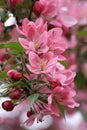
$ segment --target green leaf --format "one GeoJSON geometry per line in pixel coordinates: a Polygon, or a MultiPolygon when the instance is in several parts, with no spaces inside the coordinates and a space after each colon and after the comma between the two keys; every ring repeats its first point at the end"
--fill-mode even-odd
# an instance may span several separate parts
{"type": "Polygon", "coordinates": [[[20,81],[17,81],[17,82],[6,84],[3,85],[4,88],[7,88],[16,86],[16,88],[19,84],[20,85],[24,83],[20,81]]]}
{"type": "Polygon", "coordinates": [[[85,30],[79,30],[81,31],[77,31],[77,35],[80,36],[87,36],[87,31],[85,30]]]}
{"type": "Polygon", "coordinates": [[[5,44],[5,47],[15,49],[19,50],[20,52],[24,52],[24,48],[21,46],[19,42],[12,42],[5,44]]]}
{"type": "Polygon", "coordinates": [[[0,9],[2,7],[6,7],[7,6],[5,1],[4,0],[0,0],[0,9]]]}
{"type": "Polygon", "coordinates": [[[61,115],[65,117],[65,114],[63,106],[61,104],[57,103],[57,106],[59,110],[61,115]]]}
{"type": "MultiPolygon", "coordinates": [[[[50,87],[50,83],[48,82],[46,82],[42,80],[36,80],[36,82],[37,82],[44,85],[45,86],[46,86],[50,87]]],[[[34,81],[33,79],[32,83],[34,81]]]]}
{"type": "Polygon", "coordinates": [[[10,54],[17,55],[21,53],[19,52],[21,51],[17,50],[12,49],[11,51],[10,49],[8,53],[10,54]]]}
{"type": "Polygon", "coordinates": [[[7,78],[8,77],[6,72],[1,72],[0,74],[0,78],[7,78]]]}
{"type": "Polygon", "coordinates": [[[0,49],[1,49],[5,48],[5,44],[0,44],[0,49]]]}
{"type": "Polygon", "coordinates": [[[85,78],[82,72],[80,71],[79,71],[76,76],[75,78],[75,82],[78,88],[82,89],[83,87],[84,89],[85,83],[85,78]]]}
{"type": "Polygon", "coordinates": [[[37,101],[38,97],[39,99],[39,94],[37,93],[35,94],[33,94],[28,97],[29,103],[30,108],[31,108],[34,102],[37,101]]]}
{"type": "Polygon", "coordinates": [[[13,64],[10,68],[10,69],[14,69],[21,64],[17,63],[15,64],[13,64]]]}
{"type": "Polygon", "coordinates": [[[78,45],[77,43],[77,47],[76,45],[75,50],[76,52],[74,53],[78,53],[82,47],[83,45],[82,41],[81,43],[80,41],[78,45]]]}
{"type": "Polygon", "coordinates": [[[18,104],[18,100],[13,100],[12,98],[12,103],[16,105],[18,104]]]}
{"type": "Polygon", "coordinates": [[[86,59],[87,59],[87,51],[85,51],[82,56],[86,59]]]}
{"type": "Polygon", "coordinates": [[[10,42],[6,44],[0,44],[0,49],[5,48],[9,48],[17,51],[14,52],[17,53],[19,52],[22,53],[24,52],[24,48],[21,46],[19,42],[10,42]]]}
{"type": "Polygon", "coordinates": [[[4,64],[4,67],[10,63],[14,60],[13,58],[9,58],[4,64]]]}
{"type": "Polygon", "coordinates": [[[64,61],[57,61],[64,66],[66,68],[68,68],[68,64],[64,61]]]}

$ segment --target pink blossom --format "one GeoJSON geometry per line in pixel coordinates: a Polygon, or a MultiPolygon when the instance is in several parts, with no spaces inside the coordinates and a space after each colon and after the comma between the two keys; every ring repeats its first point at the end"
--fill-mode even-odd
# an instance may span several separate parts
{"type": "Polygon", "coordinates": [[[38,18],[35,22],[29,21],[26,17],[22,22],[22,26],[20,30],[20,26],[19,28],[17,24],[16,28],[17,26],[17,30],[18,32],[26,37],[27,37],[28,40],[32,40],[34,36],[35,37],[37,38],[40,34],[41,32],[42,34],[42,32],[47,30],[47,23],[44,23],[43,19],[42,18],[38,18]]]}
{"type": "Polygon", "coordinates": [[[73,82],[74,78],[76,74],[77,73],[70,71],[72,70],[64,70],[60,72],[61,73],[54,76],[56,77],[57,75],[62,85],[68,85],[73,82]]]}
{"type": "MultiPolygon", "coordinates": [[[[17,36],[19,41],[25,52],[20,54],[18,52],[12,56],[17,59],[13,60],[14,64],[12,67],[10,67],[9,60],[9,55],[6,56],[5,54],[14,53],[16,52],[15,47],[11,45],[10,49],[6,48],[6,50],[0,50],[0,61],[1,65],[5,66],[4,70],[8,73],[6,79],[1,78],[2,82],[6,81],[6,85],[10,87],[6,87],[6,94],[4,90],[4,95],[8,96],[15,107],[17,105],[19,106],[17,110],[21,110],[25,112],[25,113],[30,112],[26,115],[26,119],[23,124],[32,125],[36,118],[37,122],[42,121],[43,117],[48,114],[54,117],[59,117],[61,112],[58,105],[62,105],[65,109],[66,107],[73,108],[80,105],[73,99],[76,95],[74,80],[76,74],[75,71],[75,55],[69,55],[67,58],[67,53],[65,52],[68,48],[73,49],[76,45],[77,41],[74,32],[71,27],[77,24],[78,16],[76,11],[80,9],[77,8],[77,1],[73,0],[37,0],[35,1],[31,0],[30,5],[31,7],[31,2],[35,2],[32,8],[25,9],[25,7],[22,8],[25,14],[26,9],[29,12],[28,17],[31,17],[31,21],[27,18],[21,19],[17,16],[22,22],[22,26],[16,25],[16,30],[11,31],[9,34],[14,36],[10,41],[17,41],[17,36]],[[69,32],[71,38],[69,42],[65,34],[65,33],[69,32]],[[6,70],[7,64],[8,63],[9,68],[16,67],[12,70],[6,70]],[[63,61],[68,63],[69,67],[65,67],[63,64],[63,61]],[[17,33],[21,34],[20,39],[17,33]],[[12,101],[16,99],[16,102],[12,101]],[[9,50],[12,48],[11,52],[9,50]],[[10,86],[10,84],[14,83],[10,86]],[[15,88],[17,84],[17,88],[15,88]],[[72,37],[71,35],[72,32],[72,37]],[[21,109],[20,108],[21,105],[21,109]]],[[[21,3],[25,0],[7,0],[8,10],[16,13],[14,10],[16,7],[16,5],[21,3]]],[[[0,35],[2,31],[2,24],[0,21],[0,35]]],[[[9,104],[8,107],[2,107],[6,109],[4,110],[9,110],[9,104]]],[[[6,32],[7,30],[9,28],[6,28],[6,32]]],[[[87,67],[86,64],[85,71],[87,67]]],[[[80,53],[83,54],[83,51],[80,53]]],[[[1,69],[3,70],[2,66],[1,69]]],[[[4,24],[5,26],[5,21],[4,24]]]]}
{"type": "Polygon", "coordinates": [[[61,87],[63,88],[59,87],[54,89],[53,92],[54,96],[59,103],[64,106],[65,106],[72,108],[80,106],[79,105],[79,104],[75,102],[73,98],[76,94],[74,90],[70,89],[69,86],[65,86],[67,87],[61,87]]]}
{"type": "Polygon", "coordinates": [[[56,103],[52,102],[51,101],[51,105],[50,103],[45,106],[45,107],[48,112],[49,115],[49,112],[52,117],[57,117],[57,119],[60,115],[59,110],[56,103]]]}
{"type": "Polygon", "coordinates": [[[71,70],[75,72],[77,72],[78,67],[77,69],[76,58],[75,53],[71,53],[68,57],[67,60],[70,71],[71,70]]]}
{"type": "Polygon", "coordinates": [[[79,25],[83,25],[87,24],[87,2],[85,1],[86,2],[82,2],[77,5],[77,15],[78,23],[79,25]]]}
{"type": "MultiPolygon", "coordinates": [[[[37,123],[40,121],[42,121],[44,116],[48,115],[47,111],[45,109],[43,110],[38,110],[36,114],[34,114],[34,113],[27,118],[24,122],[23,124],[26,126],[30,126],[33,125],[33,124],[36,118],[37,123]]],[[[34,105],[35,107],[35,104],[34,105]]]]}
{"type": "Polygon", "coordinates": [[[55,0],[47,0],[49,1],[45,1],[47,2],[44,10],[41,15],[46,18],[48,19],[56,16],[57,11],[58,7],[58,1],[57,0],[53,1],[55,0]]]}
{"type": "Polygon", "coordinates": [[[47,57],[45,56],[41,58],[36,54],[34,52],[30,52],[29,55],[29,61],[30,65],[27,65],[28,69],[33,73],[38,74],[42,73],[46,74],[51,72],[55,66],[58,58],[57,57],[53,57],[53,58],[50,56],[48,56],[49,54],[47,56],[49,57],[45,58],[47,57]]]}
{"type": "Polygon", "coordinates": [[[48,78],[50,79],[51,77],[54,81],[54,79],[58,81],[59,81],[59,84],[60,82],[63,86],[66,85],[64,86],[68,85],[73,82],[74,78],[76,74],[77,73],[73,72],[69,69],[64,69],[62,70],[57,70],[53,72],[55,73],[51,73],[52,75],[48,78]]]}
{"type": "MultiPolygon", "coordinates": [[[[50,21],[51,25],[52,23],[53,25],[58,27],[63,25],[63,26],[67,27],[71,27],[76,24],[77,24],[77,20],[75,16],[74,18],[74,14],[73,16],[70,12],[74,12],[73,11],[75,12],[74,8],[73,10],[70,10],[70,5],[73,9],[72,4],[73,6],[72,1],[67,1],[53,0],[47,0],[49,1],[44,0],[45,1],[46,1],[44,5],[44,7],[45,5],[44,10],[41,11],[40,14],[43,18],[49,21],[50,21]]],[[[40,3],[42,2],[43,4],[43,0],[40,0],[37,2],[40,3]]]]}
{"type": "MultiPolygon", "coordinates": [[[[71,27],[77,24],[77,20],[74,14],[75,14],[76,10],[75,1],[73,0],[74,1],[68,0],[69,1],[63,0],[65,1],[61,1],[59,12],[60,12],[59,15],[60,20],[62,24],[66,27],[71,27]]],[[[58,20],[58,17],[57,18],[58,20]]]]}
{"type": "Polygon", "coordinates": [[[61,14],[60,16],[61,22],[64,26],[68,27],[72,27],[72,26],[77,24],[77,20],[71,16],[70,16],[66,14],[61,14]]]}
{"type": "Polygon", "coordinates": [[[48,103],[51,104],[52,104],[53,100],[53,98],[56,99],[57,103],[62,104],[60,105],[66,106],[72,108],[77,107],[80,105],[78,103],[74,101],[73,97],[76,95],[75,91],[68,86],[62,87],[64,86],[59,86],[53,89],[53,94],[49,96],[51,97],[48,97],[48,103]]]}
{"type": "Polygon", "coordinates": [[[50,51],[55,54],[58,55],[64,52],[67,48],[67,43],[65,39],[63,38],[62,34],[62,30],[59,28],[54,28],[48,31],[48,41],[49,51],[50,51]]]}
{"type": "Polygon", "coordinates": [[[33,37],[34,38],[29,41],[23,38],[19,38],[19,41],[21,44],[26,50],[27,55],[30,51],[32,51],[38,53],[38,54],[45,53],[48,51],[47,40],[47,38],[48,36],[46,31],[45,31],[38,37],[35,36],[38,34],[35,33],[33,37]]]}
{"type": "Polygon", "coordinates": [[[77,20],[74,14],[75,14],[76,10],[75,1],[73,0],[74,1],[69,0],[67,1],[63,0],[65,1],[61,1],[60,10],[59,8],[60,15],[59,13],[60,17],[59,15],[60,19],[60,20],[64,26],[69,27],[73,26],[73,25],[77,24],[77,20]]]}
{"type": "Polygon", "coordinates": [[[41,16],[45,18],[48,19],[49,18],[55,17],[58,6],[58,1],[57,0],[54,1],[54,0],[48,0],[47,2],[46,0],[39,0],[39,1],[36,1],[36,5],[38,3],[38,8],[36,8],[36,10],[34,10],[34,12],[37,12],[37,10],[38,10],[39,14],[41,14],[41,16]],[[40,6],[42,5],[42,9],[40,9],[40,6]],[[39,8],[39,9],[38,9],[39,8]]]}
{"type": "Polygon", "coordinates": [[[78,23],[76,24],[80,25],[84,25],[87,24],[87,12],[86,14],[87,2],[86,1],[82,1],[72,0],[74,1],[70,1],[67,5],[69,10],[69,14],[75,18],[77,19],[78,23]]]}
{"type": "Polygon", "coordinates": [[[43,31],[47,31],[48,26],[47,28],[47,22],[45,21],[44,23],[44,19],[41,17],[39,17],[35,22],[35,24],[39,32],[42,33],[43,31]]]}
{"type": "Polygon", "coordinates": [[[67,106],[73,108],[76,106],[80,105],[79,104],[75,102],[73,98],[76,94],[76,92],[74,90],[74,86],[73,82],[75,74],[76,73],[74,73],[69,70],[65,70],[58,72],[58,74],[54,74],[54,75],[53,77],[49,79],[50,84],[51,82],[51,87],[53,95],[52,93],[48,98],[48,103],[52,104],[51,103],[53,102],[53,98],[56,98],[57,102],[61,104],[62,105],[67,106]]]}
{"type": "Polygon", "coordinates": [[[22,35],[26,36],[27,34],[28,25],[29,21],[26,17],[22,22],[22,26],[20,30],[20,28],[17,24],[16,26],[17,32],[22,35]]]}
{"type": "MultiPolygon", "coordinates": [[[[72,20],[73,23],[70,24],[72,24],[77,20],[78,21],[77,24],[80,25],[85,25],[87,22],[87,12],[86,14],[87,2],[86,1],[82,1],[72,0],[74,1],[70,0],[68,2],[64,1],[66,2],[62,1],[61,7],[63,8],[61,8],[63,13],[67,14],[68,12],[69,17],[70,17],[74,18],[72,20]]],[[[61,16],[63,19],[62,15],[61,16]]],[[[68,21],[67,22],[68,24],[68,21]]]]}
{"type": "Polygon", "coordinates": [[[45,23],[44,22],[42,18],[38,18],[40,19],[37,19],[35,23],[33,22],[28,21],[28,19],[24,19],[22,23],[22,30],[19,29],[17,25],[17,28],[18,32],[25,36],[27,39],[21,38],[19,38],[19,41],[21,44],[26,50],[27,55],[30,51],[33,51],[40,54],[41,53],[46,53],[48,50],[47,41],[48,35],[46,29],[47,31],[47,24],[45,23]]]}

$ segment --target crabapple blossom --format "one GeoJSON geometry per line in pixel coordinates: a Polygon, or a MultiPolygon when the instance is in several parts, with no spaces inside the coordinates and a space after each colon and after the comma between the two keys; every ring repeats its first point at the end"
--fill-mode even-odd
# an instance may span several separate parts
{"type": "Polygon", "coordinates": [[[34,7],[33,11],[37,14],[37,13],[42,15],[42,16],[46,18],[53,17],[57,14],[56,13],[58,5],[58,1],[56,0],[55,1],[51,0],[45,1],[47,0],[38,0],[40,1],[36,1],[34,7]],[[37,8],[36,9],[36,7],[37,7],[37,8]],[[41,9],[41,7],[42,7],[42,8],[41,9]]]}
{"type": "MultiPolygon", "coordinates": [[[[44,93],[47,97],[47,104],[43,104],[44,106],[44,110],[41,106],[39,101],[38,101],[32,105],[36,108],[35,109],[40,113],[36,113],[29,114],[29,119],[24,123],[28,124],[33,123],[36,117],[37,117],[38,121],[41,120],[42,120],[43,116],[46,115],[50,114],[50,115],[59,117],[60,113],[56,103],[58,103],[66,107],[68,107],[73,108],[79,106],[79,104],[75,102],[73,98],[76,94],[76,93],[74,90],[74,86],[73,82],[75,75],[75,73],[68,69],[67,69],[57,61],[61,60],[65,60],[66,59],[63,53],[65,52],[65,51],[68,47],[67,41],[63,36],[63,32],[62,28],[56,27],[58,28],[47,29],[47,25],[41,17],[40,19],[38,19],[34,22],[29,21],[28,19],[24,19],[22,22],[22,26],[21,30],[17,25],[17,31],[25,37],[23,38],[19,38],[19,41],[22,46],[25,50],[25,54],[26,53],[28,57],[28,61],[26,65],[27,68],[30,74],[35,75],[35,77],[37,77],[36,75],[40,76],[39,79],[39,80],[43,80],[42,79],[50,85],[50,88],[49,88],[45,85],[43,89],[42,85],[43,86],[42,84],[38,84],[38,90],[40,93],[44,93]],[[39,26],[39,22],[40,20],[40,24],[39,26]],[[44,28],[41,27],[43,26],[44,28]],[[26,23],[26,27],[25,25],[26,23]]],[[[29,113],[33,112],[31,111],[29,111],[29,113]]]]}
{"type": "MultiPolygon", "coordinates": [[[[26,1],[22,0],[7,0],[7,7],[5,11],[10,13],[4,18],[0,16],[0,34],[2,31],[2,24],[3,26],[3,35],[8,37],[12,36],[8,43],[0,44],[0,74],[0,83],[3,84],[0,89],[2,89],[3,91],[0,90],[0,97],[8,97],[11,99],[2,102],[2,108],[7,111],[14,111],[13,109],[19,108],[17,110],[19,113],[21,109],[25,114],[26,119],[21,123],[24,125],[32,125],[36,119],[37,122],[43,122],[44,116],[51,115],[52,117],[57,119],[64,115],[64,110],[67,109],[78,107],[79,103],[76,102],[74,97],[76,96],[75,86],[74,81],[76,74],[75,72],[78,71],[76,63],[76,56],[80,55],[73,52],[78,52],[79,47],[77,47],[79,38],[75,32],[76,28],[79,31],[78,22],[80,14],[76,11],[82,6],[80,4],[77,8],[78,2],[74,0],[73,1],[69,0],[35,0],[27,1],[28,5],[27,6],[26,1]],[[9,65],[9,69],[5,68],[9,65]],[[19,6],[16,5],[21,3],[21,5],[19,6]]],[[[81,54],[85,53],[82,50],[80,53],[81,54]]]]}
{"type": "Polygon", "coordinates": [[[55,99],[56,97],[56,101],[57,99],[59,103],[60,101],[60,104],[67,106],[72,108],[79,105],[80,104],[76,103],[75,102],[73,99],[73,98],[76,94],[74,90],[73,91],[73,87],[74,87],[72,82],[74,78],[75,74],[73,73],[71,72],[73,71],[67,70],[63,70],[62,72],[61,70],[59,74],[59,71],[57,75],[57,73],[53,75],[55,76],[51,77],[53,78],[49,78],[50,84],[51,82],[51,87],[53,94],[53,95],[50,95],[48,98],[48,102],[51,103],[52,102],[52,98],[54,98],[51,96],[54,96],[55,99]]]}
{"type": "MultiPolygon", "coordinates": [[[[69,14],[70,9],[69,11],[68,6],[69,5],[71,4],[72,6],[72,1],[65,2],[64,0],[64,2],[59,0],[54,0],[56,1],[51,0],[47,0],[49,1],[44,0],[45,1],[44,3],[45,3],[44,6],[44,11],[43,9],[40,13],[41,17],[43,17],[43,18],[48,20],[49,21],[50,20],[50,22],[51,24],[58,27],[63,25],[63,26],[67,27],[71,27],[76,24],[77,24],[77,20],[74,16],[69,14]],[[52,19],[51,21],[50,19],[52,19]]],[[[40,1],[37,2],[37,0],[35,6],[38,2],[38,6],[43,5],[41,4],[42,2],[43,4],[43,0],[38,0],[40,1]]],[[[38,9],[39,12],[40,8],[40,6],[38,9]]],[[[36,8],[36,10],[34,12],[38,10],[36,8]]]]}
{"type": "Polygon", "coordinates": [[[46,74],[51,72],[53,68],[55,68],[56,63],[58,58],[57,57],[53,57],[53,59],[51,56],[47,56],[50,55],[48,54],[40,58],[38,55],[32,52],[30,52],[29,55],[29,59],[30,65],[27,65],[28,69],[32,72],[38,74],[42,73],[46,74]],[[46,58],[47,57],[47,60],[46,58]]]}
{"type": "Polygon", "coordinates": [[[58,55],[62,54],[67,48],[67,43],[65,39],[63,38],[62,34],[62,30],[59,28],[54,28],[48,31],[48,44],[47,42],[49,49],[49,51],[53,52],[53,54],[58,55]]]}
{"type": "Polygon", "coordinates": [[[35,36],[35,39],[34,37],[32,41],[29,41],[23,38],[19,38],[19,41],[21,44],[26,50],[26,54],[27,54],[31,51],[38,53],[37,52],[39,53],[37,54],[46,53],[48,51],[47,40],[47,32],[45,31],[38,37],[35,36]]]}
{"type": "Polygon", "coordinates": [[[44,32],[42,31],[47,31],[47,23],[44,23],[44,20],[42,18],[38,18],[35,22],[30,21],[26,18],[24,19],[23,19],[22,23],[22,27],[21,28],[17,26],[17,30],[20,34],[25,36],[25,38],[26,36],[28,40],[32,40],[35,36],[36,39],[38,36],[39,34],[40,36],[40,33],[44,32]]]}

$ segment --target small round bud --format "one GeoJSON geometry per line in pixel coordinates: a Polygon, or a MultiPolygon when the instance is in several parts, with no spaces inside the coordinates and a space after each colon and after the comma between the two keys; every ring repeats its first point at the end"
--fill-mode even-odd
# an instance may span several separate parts
{"type": "Polygon", "coordinates": [[[33,113],[32,111],[28,111],[27,113],[27,117],[29,117],[34,114],[33,113]]]}
{"type": "Polygon", "coordinates": [[[14,107],[13,103],[11,102],[13,101],[7,100],[2,103],[2,108],[7,111],[12,111],[14,107]]]}

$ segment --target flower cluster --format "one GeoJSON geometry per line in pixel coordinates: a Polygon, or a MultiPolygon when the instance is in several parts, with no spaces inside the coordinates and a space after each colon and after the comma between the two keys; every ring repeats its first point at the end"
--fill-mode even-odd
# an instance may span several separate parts
{"type": "MultiPolygon", "coordinates": [[[[37,122],[42,121],[45,115],[50,115],[54,117],[64,116],[64,108],[72,108],[80,106],[74,99],[76,93],[75,89],[74,80],[76,74],[72,67],[68,66],[70,60],[69,59],[65,52],[69,48],[68,41],[65,34],[68,29],[76,24],[77,24],[77,20],[75,16],[71,15],[70,11],[70,7],[71,1],[68,0],[67,2],[58,0],[32,0],[30,4],[30,8],[28,17],[23,19],[16,17],[16,22],[13,21],[13,24],[9,25],[12,27],[10,29],[16,28],[16,32],[18,35],[18,39],[14,38],[16,42],[11,42],[4,44],[0,44],[0,50],[9,57],[7,58],[0,53],[1,71],[0,77],[3,84],[1,88],[3,92],[0,92],[0,97],[8,97],[10,98],[2,103],[2,108],[7,111],[12,111],[16,107],[21,104],[27,104],[26,112],[27,120],[24,122],[27,124],[32,124],[37,117],[37,122]],[[6,69],[7,65],[9,67],[6,69]],[[66,4],[66,7],[63,6],[66,4]]],[[[21,0],[8,0],[7,3],[8,7],[11,8],[12,13],[16,14],[16,8],[17,4],[21,4],[25,1],[21,0]]],[[[1,34],[4,28],[4,32],[7,31],[9,27],[6,26],[0,22],[0,32],[1,34]]],[[[10,18],[14,16],[8,12],[10,18]]],[[[26,11],[23,8],[22,11],[26,11]]]]}

